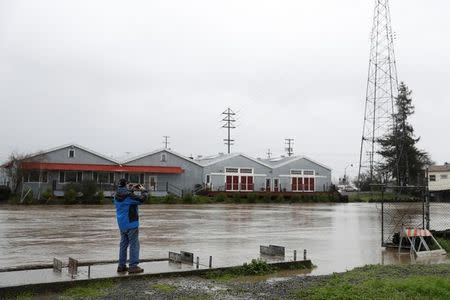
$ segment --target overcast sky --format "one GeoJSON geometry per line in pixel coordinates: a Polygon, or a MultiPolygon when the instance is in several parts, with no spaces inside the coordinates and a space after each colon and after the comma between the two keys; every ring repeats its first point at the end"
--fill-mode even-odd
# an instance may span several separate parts
{"type": "MultiPolygon", "coordinates": [[[[270,0],[250,0],[70,1],[36,1],[0,0],[0,161],[5,161],[11,152],[28,153],[70,143],[76,143],[108,155],[122,156],[127,152],[140,154],[162,147],[162,136],[169,135],[172,149],[186,155],[208,155],[227,151],[222,139],[226,137],[226,130],[221,128],[221,114],[228,106],[238,112],[238,127],[232,132],[237,144],[231,150],[263,158],[269,147],[274,156],[283,154],[284,138],[295,138],[294,154],[303,154],[331,167],[335,178],[342,176],[347,165],[353,163],[356,167],[347,169],[347,173],[353,176],[357,173],[366,87],[371,24],[374,0],[270,0]]],[[[412,89],[416,113],[412,120],[417,135],[421,136],[420,147],[428,151],[437,163],[450,162],[449,122],[450,102],[448,89],[450,82],[450,0],[392,0],[391,9],[399,76],[412,89]]]]}

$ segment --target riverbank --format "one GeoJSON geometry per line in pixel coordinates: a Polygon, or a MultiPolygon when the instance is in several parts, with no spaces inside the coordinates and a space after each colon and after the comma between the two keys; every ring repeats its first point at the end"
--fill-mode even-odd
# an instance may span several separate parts
{"type": "MultiPolygon", "coordinates": [[[[22,291],[18,296],[22,299],[80,299],[84,298],[97,299],[450,299],[450,264],[439,265],[409,265],[387,266],[375,265],[362,267],[343,273],[321,276],[304,276],[300,270],[281,271],[267,275],[247,276],[197,276],[162,278],[143,278],[135,277],[131,280],[121,281],[106,280],[94,283],[84,283],[55,293],[35,294],[31,291],[22,291]]],[[[15,294],[12,299],[17,299],[15,294]]]]}
{"type": "MultiPolygon", "coordinates": [[[[180,197],[170,194],[163,197],[149,197],[144,204],[234,204],[268,204],[277,203],[281,204],[298,203],[337,203],[348,202],[346,198],[342,198],[338,193],[304,193],[300,194],[270,193],[216,193],[213,195],[194,195],[187,193],[180,197]]],[[[112,204],[112,198],[98,197],[85,199],[81,197],[77,199],[60,197],[46,197],[39,199],[35,199],[28,197],[21,202],[18,196],[13,196],[7,200],[0,203],[12,205],[64,205],[87,204],[97,205],[112,204]]]]}

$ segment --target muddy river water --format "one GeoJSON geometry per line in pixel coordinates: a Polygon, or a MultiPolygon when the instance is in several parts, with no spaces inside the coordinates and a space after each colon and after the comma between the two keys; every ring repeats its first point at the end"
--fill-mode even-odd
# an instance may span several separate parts
{"type": "MultiPolygon", "coordinates": [[[[384,250],[380,245],[380,204],[350,203],[346,204],[253,205],[234,205],[230,204],[197,206],[177,205],[161,205],[143,206],[140,210],[141,230],[140,228],[141,258],[166,258],[169,251],[189,251],[200,257],[200,262],[207,264],[209,256],[213,255],[213,264],[217,266],[241,264],[259,256],[259,246],[271,244],[285,246],[287,254],[285,259],[292,259],[294,250],[297,250],[299,259],[303,256],[303,249],[307,249],[307,255],[317,267],[312,274],[324,274],[341,271],[368,264],[409,262],[409,255],[398,256],[395,251],[384,250]]],[[[83,260],[96,260],[115,259],[117,255],[119,236],[115,218],[114,206],[0,206],[0,268],[21,265],[52,262],[53,257],[65,259],[69,256],[83,260]]]]}

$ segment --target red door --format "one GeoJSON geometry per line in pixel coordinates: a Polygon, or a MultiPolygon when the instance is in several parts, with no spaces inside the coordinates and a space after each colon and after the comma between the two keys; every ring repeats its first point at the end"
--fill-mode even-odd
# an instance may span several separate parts
{"type": "Polygon", "coordinates": [[[241,179],[241,190],[243,190],[243,191],[247,190],[247,178],[246,176],[242,176],[241,179]]]}
{"type": "Polygon", "coordinates": [[[252,191],[254,190],[253,177],[249,176],[248,178],[247,176],[247,190],[252,191]]]}
{"type": "Polygon", "coordinates": [[[310,178],[304,178],[304,183],[303,190],[305,191],[309,191],[309,186],[310,178]]]}
{"type": "Polygon", "coordinates": [[[298,178],[298,190],[301,191],[305,190],[305,188],[306,180],[305,182],[303,181],[307,179],[305,178],[300,178],[302,177],[298,178]]]}
{"type": "Polygon", "coordinates": [[[232,176],[226,176],[226,190],[232,190],[232,176]]]}
{"type": "Polygon", "coordinates": [[[309,190],[312,191],[316,190],[315,189],[315,185],[314,187],[315,182],[314,178],[310,178],[309,190]]]}
{"type": "Polygon", "coordinates": [[[235,191],[239,190],[239,176],[232,176],[233,178],[233,185],[232,190],[236,190],[235,191]]]}
{"type": "Polygon", "coordinates": [[[279,190],[279,186],[278,188],[279,182],[279,180],[278,179],[274,179],[274,192],[278,192],[279,190]]]}
{"type": "Polygon", "coordinates": [[[292,191],[297,191],[297,179],[298,178],[294,177],[292,179],[292,191]]]}

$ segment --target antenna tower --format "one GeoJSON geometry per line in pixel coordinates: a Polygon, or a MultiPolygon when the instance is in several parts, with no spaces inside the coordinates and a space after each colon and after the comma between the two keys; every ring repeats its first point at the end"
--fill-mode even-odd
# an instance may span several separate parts
{"type": "Polygon", "coordinates": [[[376,152],[380,149],[376,141],[391,130],[394,130],[395,123],[394,120],[394,100],[398,94],[398,83],[394,47],[393,43],[394,39],[391,23],[389,4],[389,0],[375,0],[375,5],[371,38],[371,43],[365,105],[365,109],[360,154],[360,159],[358,177],[358,184],[361,185],[362,176],[367,175],[370,182],[374,182],[375,170],[377,166],[381,161],[381,156],[376,152]]]}
{"type": "Polygon", "coordinates": [[[221,114],[226,116],[221,120],[225,123],[222,127],[227,129],[228,135],[227,134],[227,139],[224,139],[225,145],[227,145],[228,149],[228,154],[230,154],[231,145],[234,145],[234,141],[231,137],[231,129],[237,128],[233,125],[236,121],[234,117],[236,114],[230,108],[226,108],[228,109],[221,114]]]}
{"type": "Polygon", "coordinates": [[[292,148],[294,141],[294,139],[290,138],[286,139],[285,138],[285,143],[287,146],[285,149],[289,157],[293,155],[293,146],[292,148]]]}

